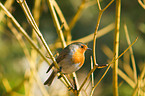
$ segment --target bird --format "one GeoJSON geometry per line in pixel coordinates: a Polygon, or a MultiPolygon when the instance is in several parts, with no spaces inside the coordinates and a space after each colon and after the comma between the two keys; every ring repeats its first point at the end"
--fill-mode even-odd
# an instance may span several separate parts
{"type": "MultiPolygon", "coordinates": [[[[59,67],[61,72],[64,74],[69,74],[74,72],[80,69],[84,63],[85,59],[85,54],[86,50],[90,49],[91,51],[91,48],[87,48],[89,47],[85,44],[81,42],[76,42],[72,43],[67,46],[61,51],[59,55],[56,59],[56,61],[59,67]]],[[[46,85],[50,86],[52,82],[56,75],[57,75],[58,71],[55,67],[53,71],[51,74],[48,79],[44,82],[44,85],[46,85]]],[[[52,63],[49,67],[46,73],[48,73],[52,68],[53,66],[54,68],[54,63],[52,63]]]]}

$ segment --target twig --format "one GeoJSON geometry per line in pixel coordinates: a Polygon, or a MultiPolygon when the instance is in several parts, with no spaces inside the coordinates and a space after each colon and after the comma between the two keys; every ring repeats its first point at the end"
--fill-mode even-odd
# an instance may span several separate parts
{"type": "MultiPolygon", "coordinates": [[[[114,45],[114,57],[117,58],[119,53],[119,36],[120,22],[120,15],[121,11],[120,13],[121,7],[121,0],[116,0],[116,9],[115,24],[115,30],[114,45]]],[[[117,59],[114,63],[113,68],[113,94],[114,96],[118,96],[118,61],[117,59]]]]}
{"type": "Polygon", "coordinates": [[[71,32],[68,25],[67,21],[66,21],[64,16],[60,8],[55,0],[52,1],[54,7],[55,7],[57,13],[60,18],[60,19],[62,23],[63,21],[65,30],[64,35],[66,31],[66,39],[67,43],[71,42],[71,38],[72,38],[71,36],[71,32]]]}
{"type": "MultiPolygon", "coordinates": [[[[14,0],[6,0],[5,4],[3,5],[8,9],[10,9],[12,5],[14,2],[14,0]]],[[[5,13],[1,12],[0,17],[0,22],[3,20],[4,14],[5,13]]]]}
{"type": "MultiPolygon", "coordinates": [[[[59,21],[58,20],[55,16],[56,15],[55,11],[52,10],[54,10],[53,6],[54,6],[60,18],[61,22],[63,22],[64,27],[67,33],[67,43],[70,43],[71,41],[71,35],[69,27],[63,15],[63,14],[60,9],[58,5],[55,0],[52,1],[53,7],[52,5],[48,5],[53,8],[50,9],[52,9],[51,13],[52,11],[52,16],[54,20],[55,18],[54,22],[57,22],[55,24],[59,21]]],[[[76,85],[78,89],[79,87],[79,85],[77,77],[75,71],[73,74],[73,78],[75,79],[75,85],[76,83],[75,87],[76,85]]],[[[60,34],[62,29],[61,27],[59,24],[55,26],[57,26],[59,27],[60,26],[60,32],[59,30],[60,34]]],[[[66,45],[64,46],[63,47],[63,48],[67,46],[66,45]]],[[[51,3],[51,2],[50,1],[50,3],[51,3]]],[[[61,43],[62,45],[62,42],[61,43]]]]}
{"type": "MultiPolygon", "coordinates": [[[[91,77],[92,85],[92,89],[91,93],[93,94],[94,90],[93,91],[94,85],[94,73],[92,73],[91,77]]],[[[93,68],[93,64],[92,55],[91,58],[91,71],[93,68]]],[[[91,94],[90,96],[92,96],[91,94]]]]}
{"type": "MultiPolygon", "coordinates": [[[[95,89],[102,80],[107,73],[110,67],[111,67],[111,63],[110,62],[108,67],[104,73],[101,77],[99,81],[97,83],[92,89],[90,96],[92,96],[95,89]]],[[[112,63],[113,63],[113,62],[112,61],[112,63]]]]}
{"type": "Polygon", "coordinates": [[[33,41],[25,31],[16,20],[9,12],[2,4],[3,3],[0,3],[0,7],[4,10],[5,13],[6,11],[6,15],[10,18],[17,28],[24,36],[29,42],[37,51],[48,64],[49,64],[49,61],[47,59],[42,53],[39,49],[35,44],[33,41]]]}
{"type": "MultiPolygon", "coordinates": [[[[130,78],[129,77],[129,76],[124,73],[121,69],[118,69],[118,75],[125,81],[133,88],[136,88],[135,85],[136,87],[136,83],[130,78]]],[[[113,53],[110,49],[106,48],[108,49],[104,49],[104,48],[108,47],[107,46],[103,47],[104,50],[102,51],[106,50],[104,51],[108,51],[104,53],[110,58],[108,59],[112,59],[109,57],[112,57],[113,55],[113,53]],[[108,52],[109,52],[109,53],[108,54],[108,52]],[[110,55],[111,55],[112,56],[110,56],[110,55]]],[[[142,89],[141,92],[142,93],[143,93],[142,89]]],[[[126,51],[126,53],[127,53],[127,52],[126,51]]],[[[120,60],[120,62],[121,62],[121,61],[120,60]]],[[[112,66],[111,65],[111,67],[112,67],[112,66]]],[[[132,71],[132,70],[131,69],[131,71],[132,71]]],[[[139,79],[139,78],[138,77],[138,79],[139,79]]]]}
{"type": "MultiPolygon", "coordinates": [[[[97,22],[96,27],[94,34],[93,43],[93,57],[94,63],[94,67],[88,74],[81,86],[79,90],[77,91],[81,92],[80,91],[88,79],[92,73],[93,72],[94,72],[96,68],[98,68],[96,61],[96,55],[95,51],[96,49],[95,48],[96,44],[96,40],[99,26],[101,18],[101,17],[103,13],[113,2],[115,0],[109,1],[112,2],[108,4],[105,8],[105,10],[103,9],[102,9],[99,7],[99,14],[97,22]]],[[[98,7],[100,4],[99,0],[97,0],[98,4],[98,7]]]]}
{"type": "Polygon", "coordinates": [[[47,95],[48,96],[49,95],[44,87],[43,85],[42,87],[42,82],[39,81],[41,81],[38,75],[37,77],[36,74],[37,72],[33,71],[37,68],[34,68],[37,66],[34,66],[36,62],[35,62],[37,55],[35,54],[36,52],[35,53],[33,48],[31,52],[32,52],[31,58],[30,59],[30,55],[23,40],[21,34],[18,33],[16,29],[15,29],[11,23],[12,22],[8,22],[8,25],[11,30],[14,34],[18,40],[20,44],[23,49],[27,59],[29,62],[31,68],[30,68],[34,75],[35,79],[38,83],[37,84],[39,85],[40,89],[41,90],[43,95],[47,95]]]}
{"type": "MultiPolygon", "coordinates": [[[[124,54],[128,51],[131,46],[133,46],[136,41],[137,41],[138,37],[137,37],[133,43],[127,48],[125,48],[127,49],[123,51],[125,52],[122,52],[116,59],[115,56],[109,64],[108,63],[109,66],[108,67],[100,79],[94,87],[91,92],[91,96],[93,95],[93,92],[98,85],[107,73],[110,67],[111,67],[111,63],[112,64],[117,60],[124,54]]],[[[90,73],[92,71],[91,69],[90,73]]]]}
{"type": "MultiPolygon", "coordinates": [[[[17,28],[24,36],[28,41],[37,51],[45,61],[49,64],[50,64],[50,63],[46,57],[46,56],[43,55],[43,54],[35,44],[33,41],[25,31],[15,19],[9,12],[2,4],[1,2],[0,5],[0,6],[4,11],[9,18],[10,18],[17,28]]],[[[71,89],[73,88],[69,85],[70,83],[69,84],[67,80],[61,72],[59,73],[63,75],[62,76],[66,83],[64,83],[66,86],[67,87],[70,89],[71,89]]],[[[48,49],[48,53],[49,51],[50,53],[49,52],[51,59],[55,62],[53,63],[57,64],[54,57],[53,56],[50,50],[51,49],[48,49]]],[[[48,46],[46,45],[48,48],[49,48],[48,46]]]]}
{"type": "Polygon", "coordinates": [[[6,90],[6,93],[3,93],[3,96],[11,95],[12,96],[25,96],[21,94],[13,91],[7,79],[8,78],[2,78],[2,82],[6,90]]]}
{"type": "Polygon", "coordinates": [[[26,45],[23,39],[22,40],[22,35],[20,34],[19,33],[12,24],[12,23],[8,21],[8,23],[7,24],[10,29],[17,39],[19,43],[23,49],[25,55],[28,61],[30,60],[30,55],[26,45]]]}
{"type": "Polygon", "coordinates": [[[133,89],[135,86],[135,82],[134,84],[133,80],[130,79],[124,72],[119,69],[118,68],[118,73],[121,78],[123,78],[123,80],[125,80],[133,89]]]}
{"type": "Polygon", "coordinates": [[[112,0],[108,3],[104,9],[101,9],[100,3],[99,0],[97,0],[98,5],[99,9],[99,14],[96,26],[94,34],[93,43],[93,55],[94,65],[98,64],[96,62],[96,51],[95,53],[96,47],[96,39],[98,34],[98,30],[101,18],[104,11],[112,4],[114,0],[112,0]]]}
{"type": "MultiPolygon", "coordinates": [[[[96,38],[98,38],[110,32],[115,28],[114,23],[112,23],[107,26],[99,30],[98,30],[96,38]]],[[[74,42],[81,42],[85,43],[89,42],[93,40],[94,33],[93,33],[89,35],[84,37],[77,40],[71,41],[74,42]]]]}
{"type": "Polygon", "coordinates": [[[144,3],[140,0],[138,0],[138,2],[145,10],[145,4],[142,4],[144,3]]]}
{"type": "MultiPolygon", "coordinates": [[[[33,16],[32,16],[30,11],[25,0],[22,2],[20,1],[22,0],[19,0],[18,4],[19,2],[21,6],[24,11],[27,18],[32,26],[39,37],[40,39],[47,51],[55,66],[59,71],[59,66],[58,66],[56,61],[53,55],[46,42],[38,27],[33,18],[33,16]]],[[[64,84],[68,84],[66,86],[72,89],[69,82],[68,81],[64,76],[65,75],[60,72],[61,75],[66,83],[64,84]]]]}
{"type": "MultiPolygon", "coordinates": [[[[94,87],[94,73],[92,73],[91,77],[92,75],[92,87],[94,87]]],[[[93,68],[93,64],[92,55],[91,58],[91,71],[93,68]]]]}
{"type": "MultiPolygon", "coordinates": [[[[135,58],[133,54],[133,50],[132,47],[128,50],[130,50],[131,57],[133,69],[134,75],[134,80],[136,84],[137,82],[137,73],[135,61],[135,58]]],[[[128,45],[132,44],[131,43],[129,36],[128,31],[126,24],[124,24],[124,28],[125,32],[128,45]]]]}
{"type": "Polygon", "coordinates": [[[50,11],[51,14],[54,22],[55,28],[56,26],[57,33],[61,41],[62,46],[63,48],[66,47],[66,44],[63,33],[60,26],[58,19],[53,6],[52,3],[52,1],[51,0],[47,0],[47,1],[50,11]]]}
{"type": "Polygon", "coordinates": [[[90,6],[97,3],[96,2],[95,0],[87,2],[85,1],[87,0],[82,0],[82,2],[80,6],[75,15],[69,24],[69,27],[71,31],[72,29],[78,20],[81,16],[82,13],[84,9],[89,7],[90,6]]]}
{"type": "MultiPolygon", "coordinates": [[[[114,23],[112,23],[107,26],[99,30],[98,29],[97,37],[95,38],[99,38],[104,35],[110,32],[115,28],[114,23]]],[[[72,42],[80,42],[87,43],[93,40],[94,33],[93,33],[89,35],[81,38],[77,40],[73,40],[72,42]]],[[[61,46],[61,42],[57,42],[54,44],[50,44],[49,46],[57,48],[60,48],[61,46]]]]}
{"type": "Polygon", "coordinates": [[[138,79],[138,81],[133,92],[132,96],[136,96],[137,91],[139,90],[139,86],[141,85],[141,81],[145,75],[145,66],[144,66],[140,76],[138,79]]]}
{"type": "MultiPolygon", "coordinates": [[[[134,90],[138,90],[136,88],[138,88],[136,86],[137,86],[136,83],[131,78],[128,78],[132,76],[127,75],[121,69],[118,69],[118,74],[122,79],[128,83],[129,86],[131,86],[132,88],[135,88],[134,90]]],[[[111,59],[110,57],[112,57],[113,56],[113,52],[109,48],[106,48],[107,46],[105,46],[103,47],[103,51],[105,51],[105,54],[109,57],[109,59],[111,59]],[[104,49],[105,47],[106,49],[104,49]],[[106,52],[106,51],[108,51],[106,52]]],[[[128,67],[126,67],[127,70],[132,71],[132,69],[130,69],[130,66],[128,65],[128,67]]],[[[142,90],[140,90],[142,94],[143,92],[142,90]]],[[[124,63],[124,64],[126,64],[124,63]]],[[[132,72],[132,73],[134,73],[132,72]]],[[[126,52],[127,53],[127,52],[126,52]]],[[[125,55],[126,56],[126,55],[125,55]]],[[[120,61],[121,62],[121,61],[120,61]]],[[[112,66],[111,66],[112,67],[112,66]]],[[[143,69],[144,70],[144,69],[143,69]]],[[[143,71],[142,71],[143,72],[143,71]]],[[[145,74],[145,73],[144,73],[145,74]]],[[[139,78],[138,78],[139,79],[139,78]]],[[[133,92],[134,92],[134,91],[133,92]]],[[[134,93],[133,94],[134,94],[134,93]]]]}
{"type": "MultiPolygon", "coordinates": [[[[55,59],[53,56],[53,55],[50,50],[49,47],[48,47],[46,42],[38,27],[34,20],[33,16],[32,16],[30,11],[25,0],[22,2],[21,1],[21,0],[18,1],[20,2],[18,2],[21,6],[24,11],[24,12],[26,16],[29,21],[29,22],[32,26],[35,31],[41,40],[48,53],[50,56],[50,57],[53,61],[56,66],[56,68],[58,68],[59,70],[59,68],[55,59]]],[[[16,20],[15,19],[15,21],[16,21],[16,20]]]]}

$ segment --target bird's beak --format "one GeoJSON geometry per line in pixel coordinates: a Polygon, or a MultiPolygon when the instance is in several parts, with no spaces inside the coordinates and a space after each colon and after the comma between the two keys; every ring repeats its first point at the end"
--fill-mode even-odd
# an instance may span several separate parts
{"type": "Polygon", "coordinates": [[[87,48],[87,50],[93,50],[91,48],[87,48]]]}

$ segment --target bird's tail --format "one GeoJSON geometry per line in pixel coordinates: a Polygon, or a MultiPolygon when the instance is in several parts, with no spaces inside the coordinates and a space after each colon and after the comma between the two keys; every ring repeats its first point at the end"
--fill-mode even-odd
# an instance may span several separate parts
{"type": "Polygon", "coordinates": [[[57,72],[53,71],[50,76],[44,83],[44,85],[46,85],[50,86],[52,82],[57,74],[57,72]]]}

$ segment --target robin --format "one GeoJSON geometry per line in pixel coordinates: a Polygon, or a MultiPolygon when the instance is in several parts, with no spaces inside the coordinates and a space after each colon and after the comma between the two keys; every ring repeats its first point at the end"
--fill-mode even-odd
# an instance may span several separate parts
{"type": "MultiPolygon", "coordinates": [[[[85,58],[84,53],[85,53],[87,49],[91,49],[87,47],[88,46],[83,43],[79,42],[74,42],[76,43],[73,43],[64,48],[61,52],[60,54],[56,59],[56,63],[57,61],[59,68],[60,66],[60,71],[65,74],[69,74],[74,72],[81,68],[84,63],[85,58]]],[[[49,78],[45,81],[44,85],[46,85],[50,86],[54,78],[57,74],[58,69],[57,71],[57,69],[54,69],[49,78]]],[[[46,73],[48,73],[54,65],[55,64],[51,64],[46,73]]]]}

